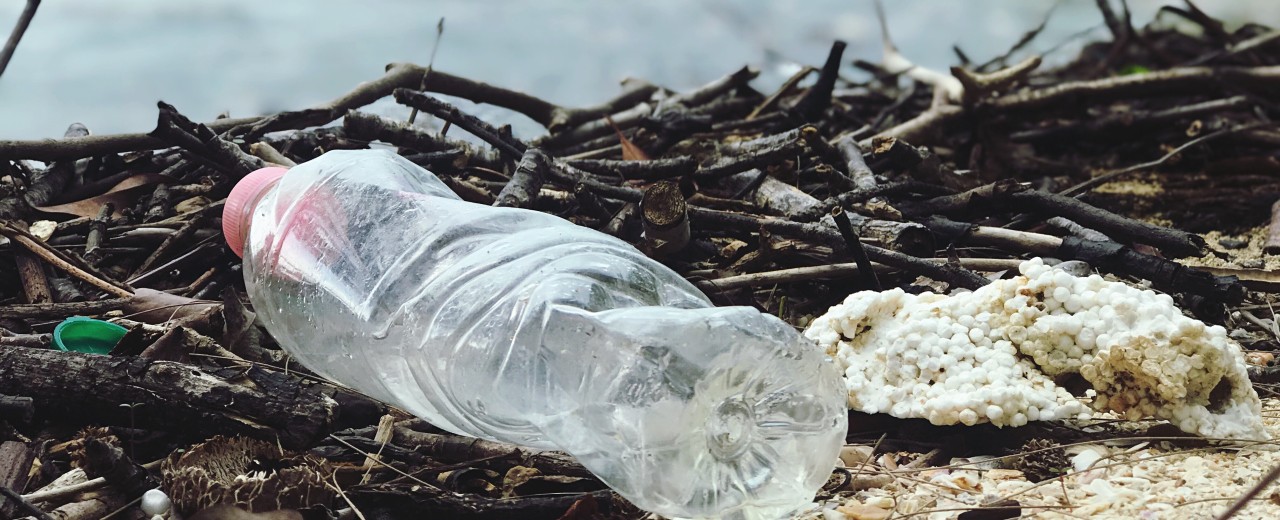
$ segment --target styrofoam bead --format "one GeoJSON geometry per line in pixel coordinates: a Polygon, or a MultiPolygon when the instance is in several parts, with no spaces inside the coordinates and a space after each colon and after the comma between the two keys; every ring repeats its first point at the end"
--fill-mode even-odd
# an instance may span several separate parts
{"type": "Polygon", "coordinates": [[[143,512],[148,515],[162,515],[170,510],[172,503],[169,497],[162,491],[158,489],[152,489],[145,492],[142,497],[140,506],[143,512]]]}

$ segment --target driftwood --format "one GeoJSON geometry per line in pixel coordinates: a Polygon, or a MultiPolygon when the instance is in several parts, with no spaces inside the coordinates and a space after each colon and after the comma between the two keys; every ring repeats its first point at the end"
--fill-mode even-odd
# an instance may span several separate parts
{"type": "Polygon", "coordinates": [[[60,413],[84,423],[100,422],[198,434],[217,433],[245,435],[278,441],[287,447],[304,447],[313,444],[338,426],[341,408],[324,387],[302,382],[293,377],[256,368],[207,372],[197,367],[173,362],[153,362],[139,358],[120,358],[34,349],[9,348],[0,350],[0,372],[7,376],[0,379],[0,393],[33,398],[39,413],[60,413]],[[244,378],[255,383],[253,387],[237,383],[244,378]],[[132,404],[130,409],[119,408],[118,403],[132,404]]]}
{"type": "MultiPolygon", "coordinates": [[[[244,435],[304,451],[338,465],[333,482],[351,500],[314,505],[368,517],[641,517],[568,455],[449,435],[351,391],[331,385],[276,347],[243,294],[243,268],[223,243],[218,218],[235,179],[266,164],[296,166],[330,150],[390,146],[431,171],[466,201],[547,212],[625,240],[696,284],[718,303],[752,306],[800,326],[856,290],[900,288],[912,292],[979,288],[1032,257],[1155,287],[1204,320],[1226,325],[1254,351],[1273,347],[1271,305],[1280,286],[1266,256],[1280,250],[1280,192],[1275,185],[1280,68],[1274,31],[1255,25],[1232,31],[1189,4],[1169,11],[1204,29],[1202,36],[1138,27],[1099,1],[1112,40],[1091,45],[1071,64],[1045,71],[1040,57],[1013,58],[1044,26],[1043,22],[1003,54],[978,63],[965,57],[947,73],[913,66],[887,41],[885,63],[853,62],[870,75],[850,76],[843,42],[834,42],[820,67],[806,66],[773,91],[756,91],[757,70],[747,66],[683,93],[634,79],[599,106],[571,107],[419,65],[401,62],[324,104],[262,116],[195,122],[162,101],[153,133],[91,136],[83,125],[71,125],[60,140],[0,140],[0,258],[0,312],[0,442],[0,491],[10,496],[0,514],[100,518],[137,495],[148,475],[130,461],[134,448],[170,452],[217,434],[244,435]],[[95,451],[96,493],[29,491],[66,472],[65,449],[26,441],[104,424],[128,443],[95,451]],[[131,329],[109,357],[50,351],[56,323],[73,314],[108,318],[131,329]],[[449,96],[514,110],[543,126],[543,135],[518,139],[503,121],[487,121],[458,107],[449,96]],[[445,122],[441,130],[360,110],[386,97],[445,122]],[[503,471],[537,472],[562,486],[547,493],[505,482],[503,471]],[[1162,193],[1149,197],[1127,184],[1148,182],[1162,193]],[[1233,263],[1228,267],[1193,267],[1216,259],[1233,263]],[[140,185],[107,194],[124,180],[140,185]]],[[[1023,445],[1027,430],[931,429],[894,421],[884,449],[922,451],[908,467],[937,464],[952,453],[1023,445]],[[936,439],[945,430],[964,446],[936,439]]],[[[995,500],[964,518],[1012,516],[1032,504],[995,500]]],[[[1253,366],[1249,375],[1261,392],[1280,379],[1273,366],[1253,366]]],[[[1035,434],[1070,443],[1082,434],[1038,425],[1035,434]]],[[[875,430],[876,417],[853,421],[875,430]]]]}

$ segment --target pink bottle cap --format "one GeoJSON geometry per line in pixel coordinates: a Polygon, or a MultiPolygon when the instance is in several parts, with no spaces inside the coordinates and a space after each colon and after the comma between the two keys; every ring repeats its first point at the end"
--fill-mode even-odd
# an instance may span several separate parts
{"type": "Polygon", "coordinates": [[[246,237],[244,234],[247,228],[250,206],[257,201],[262,191],[268,188],[287,173],[288,169],[281,167],[268,167],[259,169],[247,175],[236,184],[228,196],[224,208],[222,223],[223,233],[228,245],[237,256],[243,257],[243,248],[246,237]]]}

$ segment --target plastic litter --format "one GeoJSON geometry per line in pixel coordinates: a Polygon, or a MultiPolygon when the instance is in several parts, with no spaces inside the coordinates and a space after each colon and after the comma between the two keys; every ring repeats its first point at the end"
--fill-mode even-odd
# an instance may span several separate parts
{"type": "Polygon", "coordinates": [[[223,226],[231,248],[244,256],[246,284],[257,313],[279,343],[312,370],[398,406],[454,433],[571,453],[604,482],[641,508],[672,517],[777,518],[807,504],[830,475],[846,432],[845,391],[835,364],[787,323],[748,307],[716,307],[684,278],[620,240],[541,212],[464,203],[432,174],[390,151],[333,151],[288,171],[269,167],[245,177],[227,199],[223,226]]]}

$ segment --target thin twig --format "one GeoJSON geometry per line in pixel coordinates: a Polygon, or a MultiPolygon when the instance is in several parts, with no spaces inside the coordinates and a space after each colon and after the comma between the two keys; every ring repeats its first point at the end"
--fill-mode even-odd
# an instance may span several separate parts
{"type": "Polygon", "coordinates": [[[865,285],[874,291],[881,291],[882,287],[871,265],[871,261],[861,243],[860,238],[853,229],[848,216],[840,206],[832,210],[831,214],[846,245],[858,266],[858,272],[865,285]]]}
{"type": "Polygon", "coordinates": [[[41,0],[27,0],[26,6],[21,14],[2,51],[0,51],[0,76],[2,76],[18,45],[35,15],[41,0]]]}
{"type": "Polygon", "coordinates": [[[6,499],[16,504],[18,510],[24,511],[30,514],[35,518],[39,520],[53,520],[51,516],[39,509],[35,507],[16,492],[6,486],[0,486],[0,494],[6,499]]]}
{"type": "MultiPolygon", "coordinates": [[[[433,68],[436,55],[439,45],[441,41],[444,28],[445,18],[441,17],[437,23],[435,39],[432,46],[430,57],[421,81],[417,90],[424,90],[433,68]]],[[[407,121],[408,125],[413,125],[419,110],[415,106],[411,111],[410,115],[407,121]]],[[[443,136],[444,129],[441,133],[443,136]]]]}
{"type": "Polygon", "coordinates": [[[1191,147],[1232,134],[1276,125],[1276,122],[1257,122],[1241,126],[1230,127],[1195,138],[1172,150],[1158,159],[1102,174],[1063,190],[1058,194],[1066,196],[1080,196],[1087,190],[1099,185],[1104,184],[1124,175],[1157,166],[1191,147]]]}
{"type": "Polygon", "coordinates": [[[1223,514],[1217,517],[1217,520],[1228,520],[1241,510],[1252,500],[1280,477],[1280,465],[1276,465],[1254,486],[1229,507],[1223,514]]]}

